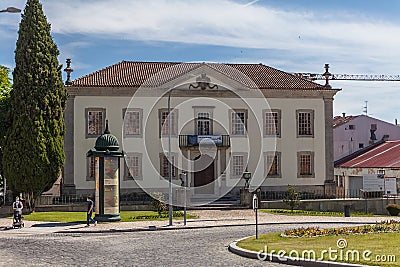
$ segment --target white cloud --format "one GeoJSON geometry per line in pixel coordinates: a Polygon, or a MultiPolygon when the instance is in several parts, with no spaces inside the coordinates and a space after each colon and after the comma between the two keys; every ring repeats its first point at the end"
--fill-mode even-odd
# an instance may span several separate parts
{"type": "MultiPolygon", "coordinates": [[[[81,62],[76,55],[83,46],[88,46],[91,37],[117,40],[166,41],[208,45],[219,45],[244,48],[261,48],[255,54],[244,54],[227,61],[248,62],[261,62],[288,71],[323,72],[323,63],[331,63],[331,73],[364,73],[400,74],[400,25],[385,20],[376,20],[360,13],[354,14],[339,11],[320,14],[314,11],[312,7],[307,12],[295,10],[289,11],[268,7],[268,1],[201,0],[72,0],[42,0],[45,12],[54,32],[70,38],[73,42],[60,44],[61,58],[73,57],[76,70],[92,62],[81,62]]],[[[343,87],[343,91],[338,93],[335,103],[335,113],[347,112],[360,115],[365,100],[370,100],[371,113],[382,118],[395,116],[393,107],[398,104],[387,104],[397,98],[398,84],[377,83],[371,87],[370,83],[344,82],[337,87],[343,87]]],[[[20,18],[19,14],[1,14],[0,19],[0,39],[7,41],[15,36],[20,18]]],[[[3,0],[1,6],[14,6],[23,8],[26,0],[3,0]]],[[[97,47],[102,44],[90,44],[97,47]]]]}
{"type": "MultiPolygon", "coordinates": [[[[336,62],[345,61],[351,56],[353,62],[365,62],[365,65],[376,64],[378,70],[400,72],[399,68],[394,63],[394,59],[400,59],[400,26],[382,21],[370,21],[366,18],[359,16],[352,18],[347,14],[342,15],[338,14],[323,15],[310,12],[291,12],[270,8],[255,2],[251,5],[245,5],[229,0],[212,1],[214,0],[195,1],[161,0],[136,1],[126,0],[60,0],[58,1],[45,1],[44,6],[48,17],[52,24],[54,32],[64,34],[76,33],[101,36],[105,38],[140,40],[167,41],[200,44],[269,49],[281,49],[291,51],[295,51],[305,57],[316,57],[329,59],[336,62]]],[[[347,71],[366,70],[366,66],[358,66],[352,69],[347,62],[347,71]]]]}
{"type": "MultiPolygon", "coordinates": [[[[307,12],[295,10],[289,11],[268,7],[268,1],[264,1],[204,0],[148,0],[144,1],[118,0],[42,0],[45,12],[52,25],[53,32],[63,34],[79,34],[117,40],[167,41],[207,45],[219,45],[245,48],[276,49],[287,51],[289,57],[284,60],[292,62],[284,69],[299,66],[298,71],[319,71],[321,64],[328,61],[337,71],[351,73],[400,73],[400,49],[400,26],[391,22],[371,19],[361,14],[337,13],[320,14],[312,11],[307,12]]],[[[16,31],[19,15],[8,14],[0,16],[0,26],[16,31]]],[[[3,6],[13,5],[22,8],[24,4],[24,0],[4,0],[3,6]]],[[[0,31],[0,37],[4,37],[5,33],[0,31]]]]}
{"type": "MultiPolygon", "coordinates": [[[[89,62],[83,62],[76,56],[80,48],[81,49],[87,47],[89,47],[91,44],[87,42],[79,41],[75,41],[68,43],[59,45],[59,49],[60,53],[59,58],[64,59],[74,59],[73,66],[78,69],[84,68],[88,68],[90,66],[89,62]]],[[[64,64],[65,66],[65,62],[60,62],[60,64],[64,64]]]]}
{"type": "Polygon", "coordinates": [[[344,112],[350,115],[357,115],[362,114],[365,105],[365,101],[368,101],[368,114],[374,117],[393,123],[395,118],[400,119],[400,113],[397,107],[397,98],[400,86],[400,82],[393,82],[395,81],[388,82],[376,81],[372,82],[358,81],[331,81],[330,84],[335,88],[342,88],[342,91],[335,96],[334,107],[334,115],[340,115],[344,112]]]}
{"type": "MultiPolygon", "coordinates": [[[[262,62],[288,71],[323,72],[323,63],[331,63],[331,73],[376,73],[393,74],[400,73],[399,63],[400,57],[400,26],[384,21],[375,21],[370,18],[348,14],[319,14],[311,12],[284,11],[263,6],[255,2],[251,5],[240,4],[227,0],[213,1],[209,0],[199,1],[168,1],[164,0],[132,1],[128,0],[110,1],[81,1],[75,0],[72,6],[70,1],[63,0],[55,2],[46,2],[46,7],[55,32],[64,33],[79,33],[87,35],[92,34],[106,38],[141,40],[168,41],[199,44],[222,45],[233,47],[271,49],[265,56],[257,52],[257,58],[243,56],[238,58],[237,62],[262,62]]],[[[392,107],[391,98],[398,94],[397,83],[387,84],[378,82],[374,84],[359,82],[331,82],[334,87],[344,88],[335,98],[334,113],[361,114],[365,100],[369,101],[369,109],[373,116],[391,121],[399,115],[392,107]]]]}

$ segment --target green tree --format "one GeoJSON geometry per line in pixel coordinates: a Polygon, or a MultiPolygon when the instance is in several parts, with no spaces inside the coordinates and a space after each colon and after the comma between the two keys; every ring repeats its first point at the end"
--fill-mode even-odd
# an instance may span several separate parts
{"type": "Polygon", "coordinates": [[[293,185],[288,185],[288,189],[287,194],[283,200],[291,209],[292,213],[294,209],[300,205],[300,194],[298,193],[293,185]]]}
{"type": "Polygon", "coordinates": [[[10,93],[12,86],[9,76],[10,72],[9,68],[0,65],[0,188],[3,188],[4,184],[4,177],[2,159],[3,156],[2,151],[3,146],[4,148],[4,143],[6,132],[9,126],[9,121],[8,116],[10,108],[10,93]]]}
{"type": "Polygon", "coordinates": [[[65,125],[63,115],[66,103],[67,93],[62,81],[61,70],[58,60],[59,51],[50,34],[50,26],[43,11],[39,0],[28,0],[22,18],[19,28],[19,36],[16,44],[15,59],[16,66],[13,73],[13,89],[11,93],[11,105],[10,118],[11,126],[7,132],[4,149],[4,171],[12,190],[16,193],[22,192],[29,210],[33,212],[36,198],[43,192],[50,189],[59,176],[65,159],[63,138],[65,130],[65,125]]]}
{"type": "Polygon", "coordinates": [[[4,66],[0,65],[0,99],[1,99],[5,96],[9,95],[12,86],[9,75],[10,73],[10,69],[4,66]]]}

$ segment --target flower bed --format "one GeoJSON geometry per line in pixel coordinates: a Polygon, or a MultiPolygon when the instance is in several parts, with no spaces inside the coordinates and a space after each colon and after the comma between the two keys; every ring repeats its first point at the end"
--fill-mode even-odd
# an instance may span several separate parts
{"type": "Polygon", "coordinates": [[[306,237],[329,236],[357,234],[379,233],[386,232],[400,232],[400,222],[395,220],[389,220],[387,221],[382,221],[377,223],[373,225],[367,225],[351,227],[336,228],[328,229],[321,229],[318,227],[310,227],[304,228],[304,227],[292,229],[284,231],[284,233],[280,236],[287,237],[306,237]]]}

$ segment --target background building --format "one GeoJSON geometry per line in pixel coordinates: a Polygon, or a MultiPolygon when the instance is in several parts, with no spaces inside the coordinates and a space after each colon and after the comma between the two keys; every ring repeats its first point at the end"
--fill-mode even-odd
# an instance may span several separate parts
{"type": "Polygon", "coordinates": [[[338,187],[338,195],[348,197],[362,197],[363,181],[367,175],[381,175],[382,179],[386,179],[393,178],[397,179],[397,190],[388,193],[383,186],[381,190],[380,190],[382,194],[397,194],[399,192],[400,184],[400,141],[387,141],[381,140],[373,144],[335,162],[335,177],[338,187]]]}
{"type": "Polygon", "coordinates": [[[396,125],[365,115],[349,116],[344,115],[334,117],[333,122],[334,148],[334,157],[335,161],[352,153],[358,150],[366,147],[382,139],[385,135],[387,140],[400,140],[400,128],[396,125]]]}

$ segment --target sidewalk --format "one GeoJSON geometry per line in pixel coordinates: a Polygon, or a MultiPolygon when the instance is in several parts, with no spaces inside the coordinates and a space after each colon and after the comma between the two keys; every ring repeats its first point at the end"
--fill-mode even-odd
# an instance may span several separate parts
{"type": "MultiPolygon", "coordinates": [[[[25,221],[25,227],[21,229],[15,229],[9,230],[12,224],[12,219],[0,219],[0,235],[4,233],[33,234],[60,233],[95,233],[118,232],[129,232],[138,231],[161,230],[186,229],[198,228],[223,227],[246,225],[251,225],[255,224],[255,215],[254,211],[250,209],[246,210],[192,210],[187,212],[193,215],[197,215],[198,219],[189,219],[184,227],[182,219],[173,221],[173,226],[168,226],[168,221],[150,221],[128,222],[100,223],[96,226],[85,227],[85,224],[64,223],[25,221]]],[[[384,220],[398,219],[398,217],[381,216],[377,217],[339,217],[317,216],[293,216],[272,214],[259,212],[258,217],[259,224],[298,224],[323,223],[349,223],[360,224],[364,223],[369,224],[384,220]]]]}

